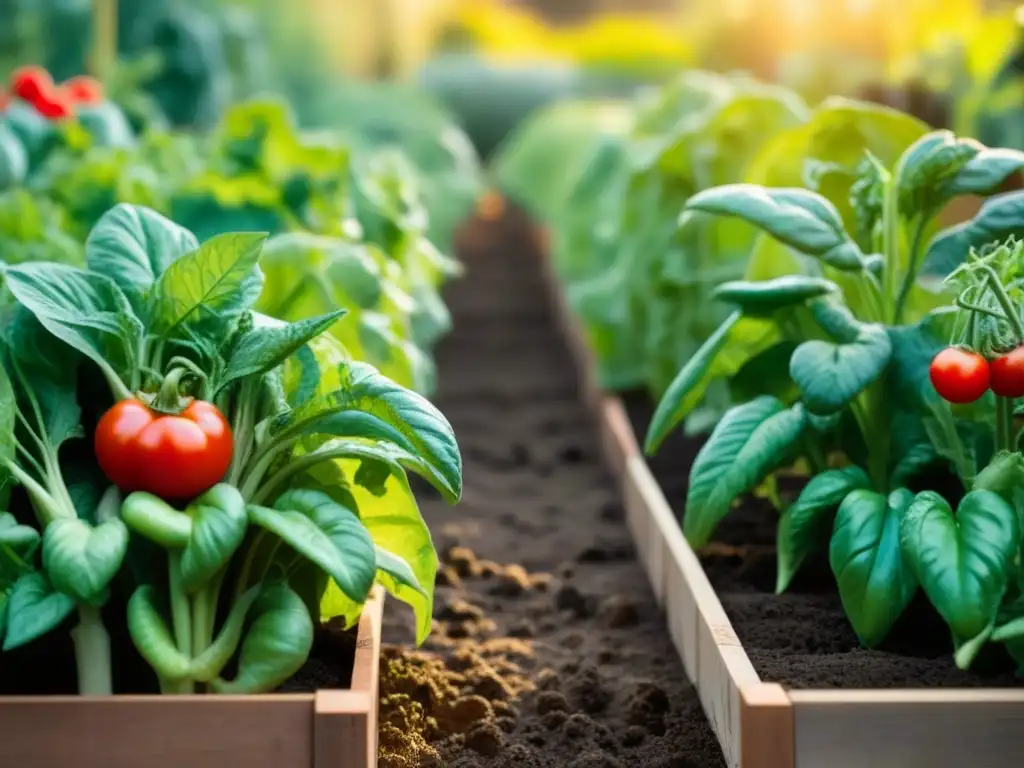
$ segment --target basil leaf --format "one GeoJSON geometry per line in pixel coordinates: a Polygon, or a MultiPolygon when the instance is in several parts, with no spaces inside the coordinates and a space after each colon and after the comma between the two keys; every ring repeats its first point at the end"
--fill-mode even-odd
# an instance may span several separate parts
{"type": "Polygon", "coordinates": [[[129,295],[142,293],[150,288],[175,260],[199,247],[199,243],[191,232],[149,208],[121,203],[112,208],[99,219],[86,240],[86,255],[89,271],[109,277],[129,295]]]}
{"type": "Polygon", "coordinates": [[[918,586],[918,580],[900,552],[900,524],[914,498],[912,492],[902,489],[892,492],[887,498],[871,490],[857,489],[848,494],[839,506],[829,550],[830,564],[836,579],[844,609],[858,637],[865,646],[871,647],[881,642],[912,598],[918,586]]]}
{"type": "Polygon", "coordinates": [[[839,291],[839,287],[832,281],[818,277],[803,275],[788,275],[763,281],[729,281],[721,284],[712,292],[712,299],[736,304],[745,315],[770,315],[781,309],[832,293],[839,291]]]}
{"type": "Polygon", "coordinates": [[[949,504],[939,494],[929,491],[918,494],[900,528],[900,545],[905,558],[913,567],[926,594],[950,627],[957,641],[965,642],[985,631],[996,615],[1008,584],[1021,538],[1020,523],[1014,507],[994,491],[974,489],[962,498],[955,515],[949,504]]]}
{"type": "Polygon", "coordinates": [[[889,362],[892,344],[882,325],[863,325],[855,339],[847,343],[836,343],[815,339],[801,343],[792,354],[789,365],[790,376],[800,391],[803,400],[809,411],[818,414],[828,414],[840,410],[862,391],[880,377],[889,362]]]}
{"type": "Polygon", "coordinates": [[[266,372],[279,365],[309,341],[328,329],[347,312],[343,309],[328,314],[278,326],[255,327],[243,336],[228,361],[224,377],[220,384],[221,389],[236,380],[266,372]]]}
{"type": "Polygon", "coordinates": [[[167,335],[183,324],[197,324],[208,321],[229,322],[253,306],[262,289],[263,277],[257,265],[266,235],[254,233],[228,233],[213,237],[198,248],[174,261],[157,280],[149,300],[149,319],[153,332],[167,335]]]}
{"type": "Polygon", "coordinates": [[[292,489],[278,498],[273,509],[250,504],[247,508],[251,522],[273,533],[305,557],[312,561],[329,574],[345,594],[357,601],[365,600],[373,584],[375,569],[375,554],[372,539],[357,515],[320,491],[305,489],[292,489]]]}
{"type": "Polygon", "coordinates": [[[734,499],[757,486],[773,470],[785,462],[806,427],[806,414],[800,403],[787,410],[779,400],[769,396],[761,396],[749,402],[732,408],[726,413],[698,454],[691,468],[683,528],[687,539],[695,547],[703,546],[709,540],[719,522],[728,512],[734,499]]]}
{"type": "Polygon", "coordinates": [[[142,585],[137,588],[128,601],[127,612],[127,625],[130,636],[137,650],[163,680],[173,681],[189,678],[191,661],[177,648],[167,623],[156,606],[156,597],[154,588],[150,585],[142,585]]]}
{"type": "Polygon", "coordinates": [[[44,531],[42,552],[43,566],[55,588],[79,602],[100,607],[108,598],[107,588],[119,570],[124,560],[128,544],[128,529],[118,517],[94,526],[77,518],[66,518],[52,521],[44,531]]]}
{"type": "Polygon", "coordinates": [[[870,481],[866,473],[858,467],[852,466],[841,469],[825,471],[811,478],[794,503],[787,508],[780,519],[777,531],[777,544],[778,566],[776,589],[777,594],[784,592],[807,556],[827,540],[827,536],[832,527],[835,510],[847,495],[857,488],[866,489],[870,487],[870,481]]]}
{"type": "Polygon", "coordinates": [[[52,630],[62,623],[75,609],[75,601],[71,597],[55,590],[44,574],[39,572],[30,572],[22,575],[15,583],[8,598],[6,613],[6,629],[2,651],[9,651],[31,642],[52,630]]]}
{"type": "Polygon", "coordinates": [[[982,206],[978,214],[971,220],[940,232],[931,242],[926,253],[923,271],[930,274],[945,276],[962,263],[972,248],[978,249],[990,244],[1004,241],[1012,235],[1018,235],[1024,227],[1024,191],[1015,191],[990,197],[982,206]]]}
{"type": "Polygon", "coordinates": [[[238,663],[238,671],[234,680],[228,681],[218,678],[210,683],[213,691],[220,694],[248,694],[266,692],[272,690],[293,675],[307,659],[313,646],[314,623],[304,602],[287,584],[277,583],[264,587],[249,613],[255,616],[243,640],[238,663]]]}
{"type": "Polygon", "coordinates": [[[196,498],[184,511],[192,520],[191,532],[188,541],[181,553],[181,575],[183,588],[190,593],[196,591],[208,582],[219,570],[225,566],[244,541],[248,525],[248,518],[245,502],[240,493],[235,487],[225,483],[220,483],[196,498]]]}
{"type": "Polygon", "coordinates": [[[728,184],[700,192],[688,199],[680,225],[694,212],[738,217],[762,229],[781,242],[803,253],[817,257],[827,264],[841,270],[860,270],[863,265],[863,256],[858,246],[847,235],[839,212],[829,200],[816,193],[801,188],[771,188],[750,184],[728,184]]]}

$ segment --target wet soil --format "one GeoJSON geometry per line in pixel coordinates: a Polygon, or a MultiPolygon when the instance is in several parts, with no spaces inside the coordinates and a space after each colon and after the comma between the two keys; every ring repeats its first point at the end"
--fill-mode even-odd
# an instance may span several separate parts
{"type": "MultiPolygon", "coordinates": [[[[1008,658],[999,646],[986,649],[967,673],[954,666],[949,630],[920,591],[879,649],[862,649],[845,615],[825,553],[806,562],[785,595],[775,595],[776,565],[775,536],[778,514],[767,502],[748,496],[719,524],[713,543],[698,551],[701,562],[758,674],[766,681],[782,683],[791,688],[865,688],[998,687],[1020,685],[1008,658]]],[[[690,467],[704,439],[687,437],[677,430],[648,462],[672,509],[683,519],[690,467]]],[[[635,433],[643,436],[653,414],[653,404],[645,392],[631,392],[622,396],[635,433]]],[[[799,479],[792,491],[799,490],[799,479]]]]}
{"type": "Polygon", "coordinates": [[[724,765],[719,748],[671,642],[632,545],[613,481],[600,459],[595,426],[577,396],[576,371],[547,305],[536,250],[520,221],[476,225],[462,235],[460,254],[468,273],[446,293],[456,329],[438,348],[440,390],[435,401],[454,426],[464,457],[465,493],[457,507],[420,492],[421,507],[441,554],[433,634],[422,649],[411,652],[411,616],[392,600],[386,612],[381,685],[381,768],[717,768],[724,765]]]}

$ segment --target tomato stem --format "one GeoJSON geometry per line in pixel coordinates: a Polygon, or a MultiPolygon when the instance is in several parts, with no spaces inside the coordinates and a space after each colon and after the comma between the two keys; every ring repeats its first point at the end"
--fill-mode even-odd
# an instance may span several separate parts
{"type": "MultiPolygon", "coordinates": [[[[172,550],[168,555],[169,571],[169,591],[174,637],[178,649],[185,657],[192,658],[192,649],[191,610],[190,601],[181,583],[181,552],[172,550]]],[[[191,693],[194,687],[192,681],[182,681],[180,693],[191,693]]]]}
{"type": "Polygon", "coordinates": [[[100,608],[79,604],[78,608],[79,622],[71,631],[76,660],[79,694],[108,696],[112,694],[111,652],[110,637],[104,626],[100,608]]]}
{"type": "Polygon", "coordinates": [[[167,414],[175,415],[181,412],[182,406],[181,384],[184,377],[189,373],[188,369],[180,366],[171,370],[165,377],[156,396],[150,404],[152,410],[167,414]]]}

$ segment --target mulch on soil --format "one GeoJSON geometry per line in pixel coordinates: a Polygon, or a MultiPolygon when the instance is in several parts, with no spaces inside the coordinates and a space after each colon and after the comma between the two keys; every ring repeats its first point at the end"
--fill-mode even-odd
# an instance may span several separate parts
{"type": "Polygon", "coordinates": [[[600,461],[597,432],[577,396],[576,371],[548,309],[535,250],[522,223],[507,219],[469,229],[459,250],[468,272],[447,295],[456,328],[438,350],[440,391],[435,402],[452,422],[464,456],[465,493],[460,504],[452,508],[424,491],[418,495],[444,562],[438,578],[434,633],[422,649],[411,652],[410,616],[392,600],[385,615],[385,651],[382,659],[381,768],[717,768],[724,765],[718,744],[675,652],[632,545],[612,479],[600,461]]]}
{"type": "MultiPolygon", "coordinates": [[[[775,596],[777,512],[765,501],[748,496],[720,523],[712,543],[697,554],[758,674],[766,681],[782,683],[791,688],[868,688],[999,687],[1020,685],[1007,656],[996,646],[985,650],[968,673],[955,668],[949,630],[920,591],[879,649],[862,649],[844,613],[833,576],[824,553],[807,561],[786,593],[775,596]]],[[[676,430],[648,462],[671,507],[681,519],[684,512],[690,466],[704,439],[688,437],[676,430]]],[[[655,407],[646,393],[632,392],[623,397],[632,427],[642,441],[655,407]]]]}

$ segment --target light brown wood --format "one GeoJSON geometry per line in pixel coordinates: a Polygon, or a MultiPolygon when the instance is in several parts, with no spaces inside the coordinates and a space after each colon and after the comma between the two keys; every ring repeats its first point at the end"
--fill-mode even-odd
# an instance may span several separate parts
{"type": "Polygon", "coordinates": [[[1018,768],[1024,748],[1024,692],[1015,690],[953,690],[912,691],[788,691],[793,707],[795,768],[994,768],[1018,768]]]}
{"type": "Polygon", "coordinates": [[[740,765],[744,768],[792,768],[794,761],[794,729],[792,705],[786,692],[779,684],[762,683],[742,688],[740,692],[740,765]]]}
{"type": "Polygon", "coordinates": [[[250,768],[376,768],[376,729],[378,678],[383,592],[378,586],[367,604],[358,628],[352,689],[304,694],[241,696],[220,696],[0,697],[0,765],[16,765],[28,768],[139,768],[222,768],[235,765],[250,768]]]}

